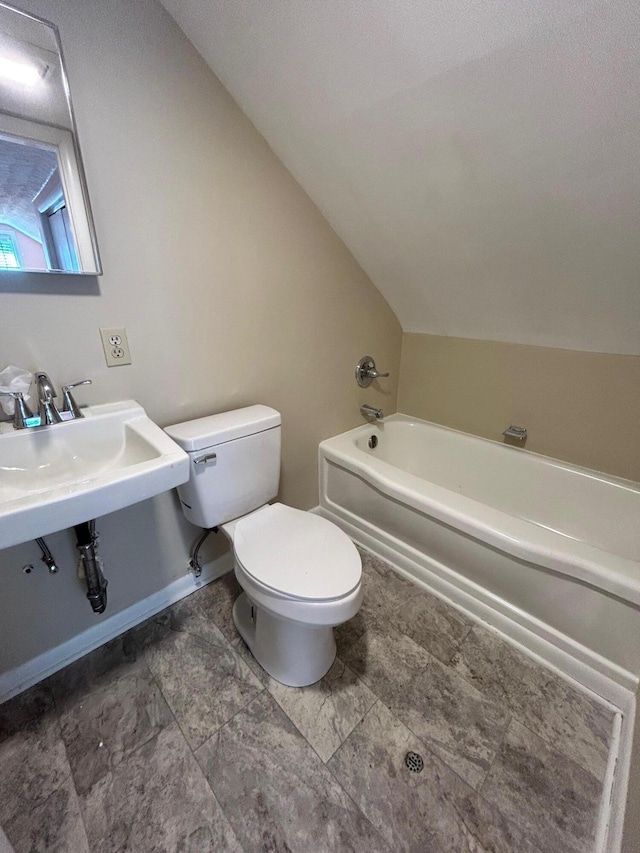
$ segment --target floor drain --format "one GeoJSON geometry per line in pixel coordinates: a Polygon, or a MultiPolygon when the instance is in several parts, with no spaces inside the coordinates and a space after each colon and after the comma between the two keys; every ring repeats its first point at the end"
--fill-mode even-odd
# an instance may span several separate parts
{"type": "Polygon", "coordinates": [[[424,767],[424,761],[421,755],[417,753],[411,751],[406,754],[405,759],[405,765],[411,772],[418,773],[422,771],[424,767]]]}

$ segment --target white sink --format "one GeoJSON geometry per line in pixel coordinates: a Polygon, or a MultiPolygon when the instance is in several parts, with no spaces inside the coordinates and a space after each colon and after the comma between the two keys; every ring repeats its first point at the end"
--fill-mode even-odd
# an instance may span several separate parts
{"type": "Polygon", "coordinates": [[[189,476],[189,457],[147,416],[143,408],[132,400],[83,408],[84,418],[44,427],[15,430],[8,423],[0,426],[0,549],[33,539],[109,513],[146,499],[186,482],[189,476]]]}

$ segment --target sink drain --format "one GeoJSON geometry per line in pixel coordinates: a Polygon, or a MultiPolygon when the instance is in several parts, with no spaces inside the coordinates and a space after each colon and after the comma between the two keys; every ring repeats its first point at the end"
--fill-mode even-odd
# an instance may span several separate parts
{"type": "Polygon", "coordinates": [[[421,755],[415,752],[410,751],[406,754],[405,759],[405,765],[411,772],[418,773],[422,771],[424,767],[424,761],[421,755]]]}

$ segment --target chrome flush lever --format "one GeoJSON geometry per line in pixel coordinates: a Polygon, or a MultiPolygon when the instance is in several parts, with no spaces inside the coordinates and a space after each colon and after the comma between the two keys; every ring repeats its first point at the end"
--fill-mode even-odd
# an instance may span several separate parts
{"type": "Polygon", "coordinates": [[[194,465],[202,465],[206,464],[211,461],[216,461],[217,457],[216,453],[211,453],[204,456],[194,460],[194,465]]]}

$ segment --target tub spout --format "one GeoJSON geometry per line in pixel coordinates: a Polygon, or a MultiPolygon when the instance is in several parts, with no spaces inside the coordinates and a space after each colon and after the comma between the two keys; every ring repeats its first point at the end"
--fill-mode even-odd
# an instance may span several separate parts
{"type": "Polygon", "coordinates": [[[360,405],[360,413],[365,417],[371,420],[382,420],[384,416],[382,410],[374,407],[367,404],[360,405]]]}

